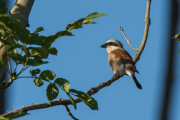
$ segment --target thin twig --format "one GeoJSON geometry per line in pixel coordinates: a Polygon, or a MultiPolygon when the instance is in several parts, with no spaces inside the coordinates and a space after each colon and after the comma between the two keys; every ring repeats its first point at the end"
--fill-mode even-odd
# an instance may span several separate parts
{"type": "Polygon", "coordinates": [[[18,63],[16,61],[15,69],[14,70],[14,74],[16,71],[18,63]]]}
{"type": "Polygon", "coordinates": [[[10,78],[12,75],[11,66],[10,62],[9,53],[7,51],[7,58],[10,71],[10,78]]]}
{"type": "MultiPolygon", "coordinates": [[[[27,53],[26,45],[25,44],[23,45],[26,53],[26,61],[25,64],[23,65],[23,67],[20,72],[16,75],[19,76],[25,70],[24,68],[25,68],[26,65],[27,65],[28,61],[29,58],[28,58],[28,53],[27,53]]],[[[28,66],[29,67],[29,66],[28,66]]],[[[27,69],[27,68],[26,69],[27,69]]]]}
{"type": "Polygon", "coordinates": [[[22,78],[36,78],[34,77],[22,76],[24,77],[18,77],[15,79],[22,78]]]}
{"type": "Polygon", "coordinates": [[[129,40],[127,38],[124,32],[122,27],[120,27],[120,29],[126,40],[129,45],[133,50],[138,51],[140,50],[135,48],[131,45],[131,44],[129,40]]]}
{"type": "Polygon", "coordinates": [[[78,119],[74,117],[70,111],[70,110],[67,105],[63,105],[66,107],[66,111],[67,111],[69,116],[75,120],[79,120],[78,119]]]}
{"type": "Polygon", "coordinates": [[[29,64],[25,69],[24,67],[24,71],[29,67],[31,66],[29,64]]]}

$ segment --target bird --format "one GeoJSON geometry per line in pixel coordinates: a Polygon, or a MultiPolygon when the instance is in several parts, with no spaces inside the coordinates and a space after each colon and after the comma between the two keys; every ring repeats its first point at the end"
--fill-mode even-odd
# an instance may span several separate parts
{"type": "Polygon", "coordinates": [[[142,87],[140,83],[138,81],[135,76],[135,72],[137,72],[139,74],[138,70],[136,68],[135,63],[134,63],[132,58],[128,52],[124,49],[122,44],[119,40],[115,39],[111,39],[109,40],[104,44],[99,47],[104,48],[105,48],[109,55],[108,56],[108,61],[111,68],[114,73],[115,74],[113,75],[118,74],[122,76],[123,75],[127,75],[132,77],[137,87],[137,88],[142,89],[142,87]]]}

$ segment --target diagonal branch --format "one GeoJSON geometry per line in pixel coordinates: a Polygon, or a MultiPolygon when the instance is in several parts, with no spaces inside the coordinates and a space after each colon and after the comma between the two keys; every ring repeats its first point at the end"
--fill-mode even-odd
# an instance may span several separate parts
{"type": "MultiPolygon", "coordinates": [[[[36,104],[24,107],[17,109],[14,110],[1,115],[0,116],[1,117],[7,117],[11,115],[13,115],[19,112],[25,112],[38,109],[46,108],[55,106],[60,105],[72,105],[71,101],[69,100],[63,100],[59,99],[56,101],[48,102],[46,103],[36,104]]],[[[91,95],[96,93],[101,89],[108,86],[113,82],[117,80],[121,77],[123,76],[114,75],[112,78],[107,81],[103,83],[102,83],[94,88],[89,90],[88,93],[91,97],[91,95]]],[[[74,100],[76,104],[77,103],[81,102],[82,101],[78,98],[74,100]]]]}

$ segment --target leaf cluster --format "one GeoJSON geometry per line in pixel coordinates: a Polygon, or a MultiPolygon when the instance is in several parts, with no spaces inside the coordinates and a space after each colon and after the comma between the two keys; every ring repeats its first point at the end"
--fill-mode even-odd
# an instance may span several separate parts
{"type": "MultiPolygon", "coordinates": [[[[19,20],[11,20],[7,14],[6,15],[7,9],[8,8],[0,6],[0,41],[5,47],[7,51],[9,64],[9,71],[6,70],[8,73],[11,80],[16,80],[23,77],[20,76],[22,72],[24,72],[28,67],[35,66],[40,66],[49,62],[47,61],[46,61],[50,54],[53,55],[57,55],[58,50],[54,47],[51,47],[54,42],[59,38],[63,36],[75,36],[69,30],[82,28],[84,24],[94,24],[96,23],[90,20],[96,18],[106,15],[107,14],[97,13],[92,13],[87,16],[76,21],[66,26],[66,30],[57,32],[53,35],[47,36],[39,35],[40,32],[44,30],[42,26],[38,28],[32,33],[27,29],[21,27],[20,22],[19,20]],[[12,71],[10,63],[9,58],[9,57],[16,63],[16,67],[12,71]],[[21,70],[19,71],[16,69],[21,63],[23,66],[21,70]]],[[[54,72],[50,70],[46,70],[42,71],[39,69],[32,69],[34,70],[30,70],[31,77],[27,77],[29,78],[33,78],[36,86],[40,87],[45,83],[43,82],[48,82],[49,84],[47,87],[46,94],[49,101],[56,99],[59,93],[59,90],[63,90],[65,92],[76,110],[77,107],[72,96],[73,95],[79,98],[80,99],[93,110],[97,110],[98,109],[97,102],[96,100],[85,93],[74,89],[70,89],[70,83],[66,79],[60,78],[56,78],[56,76],[54,72]]],[[[0,67],[4,68],[3,67],[4,62],[1,56],[0,59],[0,67]]],[[[2,4],[4,0],[0,0],[0,5],[2,4]]]]}

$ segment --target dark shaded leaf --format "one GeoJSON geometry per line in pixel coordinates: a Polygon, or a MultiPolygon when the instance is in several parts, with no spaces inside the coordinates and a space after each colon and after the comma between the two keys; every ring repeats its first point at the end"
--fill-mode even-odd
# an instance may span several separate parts
{"type": "Polygon", "coordinates": [[[7,24],[9,21],[9,16],[6,14],[0,14],[0,22],[5,23],[3,24],[7,24]]]}
{"type": "Polygon", "coordinates": [[[4,58],[0,57],[0,66],[3,66],[4,62],[3,63],[3,59],[4,58]]]}
{"type": "Polygon", "coordinates": [[[54,36],[51,36],[47,37],[43,40],[41,45],[46,48],[50,48],[53,42],[58,38],[62,36],[73,36],[73,34],[67,31],[61,31],[57,32],[54,36]]]}
{"type": "Polygon", "coordinates": [[[42,42],[46,37],[44,36],[38,36],[38,34],[31,34],[31,35],[28,39],[26,43],[31,45],[35,44],[33,45],[37,45],[41,46],[42,42]]]}
{"type": "Polygon", "coordinates": [[[6,36],[6,39],[9,43],[14,44],[18,44],[16,39],[15,39],[11,36],[6,36]]]}
{"type": "MultiPolygon", "coordinates": [[[[42,61],[41,59],[35,58],[33,59],[28,59],[28,61],[27,65],[36,66],[37,66],[48,63],[47,61],[42,61]]],[[[21,64],[22,64],[22,63],[21,62],[21,64]]]]}
{"type": "Polygon", "coordinates": [[[98,110],[98,105],[96,100],[88,95],[89,94],[79,91],[78,91],[74,89],[69,89],[70,93],[71,92],[76,94],[72,94],[74,95],[80,99],[93,110],[98,110]]]}
{"type": "Polygon", "coordinates": [[[30,69],[30,73],[32,77],[35,76],[35,75],[40,73],[40,69],[34,69],[31,71],[30,69]]]}
{"type": "Polygon", "coordinates": [[[25,63],[26,59],[26,58],[21,56],[21,55],[17,53],[13,53],[12,51],[9,51],[9,54],[11,58],[12,58],[14,62],[19,61],[25,63]]]}
{"type": "Polygon", "coordinates": [[[43,85],[43,81],[42,81],[38,78],[36,77],[34,80],[35,85],[39,87],[41,87],[43,85]]]}
{"type": "Polygon", "coordinates": [[[49,50],[44,48],[45,47],[30,47],[27,49],[30,49],[29,56],[32,57],[37,57],[42,59],[47,58],[49,54],[49,50]]]}
{"type": "Polygon", "coordinates": [[[5,1],[6,0],[0,0],[0,5],[2,5],[5,1]]]}
{"type": "Polygon", "coordinates": [[[52,47],[50,48],[48,48],[49,53],[53,55],[57,55],[57,51],[58,52],[56,48],[52,47]]]}
{"type": "Polygon", "coordinates": [[[6,35],[6,31],[2,28],[0,28],[0,32],[3,37],[7,36],[6,35]]]}
{"type": "Polygon", "coordinates": [[[30,115],[28,113],[24,112],[18,112],[16,113],[7,117],[10,119],[13,119],[25,116],[26,115],[30,115]]]}
{"type": "Polygon", "coordinates": [[[75,109],[77,108],[76,105],[75,101],[74,100],[70,95],[69,93],[66,93],[69,98],[75,109]]]}
{"type": "Polygon", "coordinates": [[[16,34],[20,41],[27,44],[28,41],[31,36],[30,31],[25,28],[20,28],[19,32],[16,34]]]}
{"type": "Polygon", "coordinates": [[[58,78],[53,82],[56,83],[60,86],[68,93],[69,92],[69,88],[70,86],[69,81],[65,80],[67,79],[60,78],[58,78]]]}
{"type": "Polygon", "coordinates": [[[77,22],[71,23],[73,24],[68,24],[66,27],[66,31],[69,31],[73,29],[78,29],[83,27],[81,22],[75,21],[77,22]]]}
{"type": "Polygon", "coordinates": [[[98,13],[94,12],[96,13],[92,13],[88,15],[85,19],[87,19],[87,20],[96,18],[107,15],[108,14],[98,13]]]}
{"type": "Polygon", "coordinates": [[[48,100],[49,101],[53,100],[54,99],[58,96],[59,91],[57,87],[53,84],[49,84],[47,88],[46,93],[48,100]]]}
{"type": "MultiPolygon", "coordinates": [[[[21,30],[20,21],[21,20],[15,20],[12,22],[13,26],[13,31],[17,33],[21,30]]],[[[24,30],[24,29],[23,28],[23,30],[24,30]]],[[[27,31],[26,30],[26,32],[27,32],[27,31]]]]}
{"type": "Polygon", "coordinates": [[[44,30],[43,27],[40,27],[36,29],[34,33],[36,33],[40,32],[44,30]]]}
{"type": "Polygon", "coordinates": [[[8,8],[3,6],[0,6],[0,14],[6,14],[8,10],[8,8]]]}
{"type": "Polygon", "coordinates": [[[44,70],[46,71],[42,71],[40,75],[40,78],[47,81],[50,80],[56,79],[55,78],[56,76],[54,72],[49,70],[44,70]]]}

